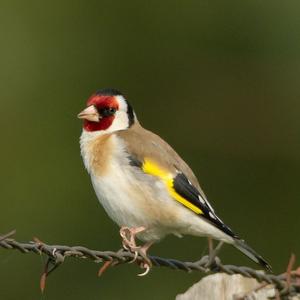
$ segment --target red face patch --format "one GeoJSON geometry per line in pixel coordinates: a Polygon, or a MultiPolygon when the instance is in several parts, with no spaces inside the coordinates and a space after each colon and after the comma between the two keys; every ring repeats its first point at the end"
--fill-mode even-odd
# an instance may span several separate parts
{"type": "Polygon", "coordinates": [[[102,108],[111,107],[116,109],[120,108],[118,106],[118,103],[115,97],[116,96],[106,96],[94,94],[87,100],[87,106],[94,105],[99,109],[102,108]]]}
{"type": "MultiPolygon", "coordinates": [[[[113,108],[118,111],[119,106],[117,101],[115,97],[113,96],[108,96],[93,94],[87,101],[87,106],[89,106],[94,105],[98,111],[101,116],[101,114],[101,110],[106,109],[113,108]]],[[[86,120],[84,120],[84,122],[83,126],[85,130],[90,132],[108,129],[112,124],[116,116],[112,115],[110,116],[102,116],[99,122],[94,122],[86,120]]]]}

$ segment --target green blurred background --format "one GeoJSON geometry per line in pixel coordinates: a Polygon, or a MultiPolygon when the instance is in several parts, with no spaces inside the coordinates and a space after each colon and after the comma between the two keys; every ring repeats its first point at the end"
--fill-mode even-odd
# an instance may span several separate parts
{"type": "MultiPolygon", "coordinates": [[[[77,245],[106,250],[117,250],[121,246],[117,226],[106,216],[95,196],[80,156],[78,140],[81,133],[81,123],[75,116],[85,105],[85,100],[94,90],[105,87],[114,87],[122,90],[133,105],[143,125],[158,133],[172,145],[194,169],[205,191],[221,218],[271,262],[275,272],[284,272],[291,252],[300,253],[299,229],[300,89],[300,34],[299,1],[141,1],[0,1],[0,61],[1,141],[1,210],[0,228],[1,234],[17,228],[16,239],[26,241],[35,236],[48,243],[77,245]]],[[[39,279],[42,269],[42,258],[0,249],[0,298],[5,300],[24,299],[174,299],[175,295],[186,290],[202,276],[198,273],[190,274],[155,268],[148,277],[140,278],[135,275],[140,271],[135,265],[127,265],[109,270],[101,280],[95,276],[99,265],[86,261],[69,260],[48,279],[46,292],[42,297],[39,290],[39,279]]],[[[181,239],[170,237],[151,249],[152,254],[189,260],[198,259],[207,249],[206,239],[187,237],[181,239]]],[[[228,246],[221,251],[222,260],[227,263],[255,266],[235,249],[228,246]]]]}

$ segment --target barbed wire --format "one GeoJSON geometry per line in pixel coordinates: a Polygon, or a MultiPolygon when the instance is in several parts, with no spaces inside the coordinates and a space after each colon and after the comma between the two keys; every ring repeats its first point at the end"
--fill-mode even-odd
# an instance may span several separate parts
{"type": "MultiPolygon", "coordinates": [[[[46,244],[35,238],[34,241],[26,242],[19,242],[11,238],[15,231],[10,232],[10,233],[0,236],[0,247],[6,249],[11,250],[15,249],[25,254],[30,252],[40,255],[44,254],[48,257],[45,266],[45,270],[41,279],[41,289],[43,290],[45,286],[46,277],[60,265],[69,257],[88,259],[97,263],[111,262],[113,266],[132,262],[135,258],[138,264],[143,263],[143,258],[140,256],[135,257],[135,254],[123,249],[116,252],[112,251],[104,251],[94,250],[81,246],[51,245],[46,244]]],[[[156,256],[148,256],[154,267],[167,267],[176,270],[182,270],[187,272],[198,271],[205,273],[212,273],[223,272],[230,275],[237,274],[250,278],[254,278],[259,282],[263,283],[273,284],[283,299],[300,293],[300,267],[293,271],[291,269],[287,272],[279,275],[275,275],[243,266],[227,265],[223,265],[219,257],[212,258],[208,256],[203,256],[200,260],[192,262],[176,260],[177,259],[164,258],[156,256]]]]}

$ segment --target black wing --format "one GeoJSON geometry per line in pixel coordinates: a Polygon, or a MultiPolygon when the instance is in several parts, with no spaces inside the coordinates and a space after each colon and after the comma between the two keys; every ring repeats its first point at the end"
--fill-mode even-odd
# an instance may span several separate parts
{"type": "Polygon", "coordinates": [[[216,215],[213,209],[209,203],[206,199],[205,196],[200,193],[193,185],[183,173],[179,172],[173,180],[173,187],[176,192],[182,197],[191,203],[203,212],[199,215],[203,217],[214,225],[219,229],[234,238],[238,238],[237,234],[234,234],[232,230],[222,222],[220,218],[216,215]]]}

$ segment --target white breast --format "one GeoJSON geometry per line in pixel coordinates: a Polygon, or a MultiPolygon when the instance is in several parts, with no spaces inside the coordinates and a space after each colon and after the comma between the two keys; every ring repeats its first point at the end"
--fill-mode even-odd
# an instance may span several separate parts
{"type": "Polygon", "coordinates": [[[133,227],[142,226],[145,221],[144,213],[141,211],[140,204],[143,200],[141,194],[137,192],[136,186],[132,183],[134,179],[130,173],[126,168],[121,168],[117,160],[113,159],[110,164],[110,170],[104,176],[98,176],[91,173],[91,177],[94,189],[99,200],[110,217],[120,226],[126,226],[133,227]]]}
{"type": "Polygon", "coordinates": [[[98,199],[107,213],[119,226],[138,227],[143,226],[148,229],[138,236],[144,240],[158,240],[170,233],[180,236],[181,234],[204,235],[218,236],[221,240],[225,238],[224,234],[218,229],[213,226],[202,219],[170,197],[164,184],[158,179],[152,176],[145,174],[140,170],[129,165],[128,156],[124,148],[123,142],[116,135],[111,135],[109,141],[109,145],[102,143],[96,144],[97,148],[96,153],[99,153],[99,144],[104,148],[100,155],[102,160],[107,160],[98,164],[95,155],[93,144],[99,137],[84,131],[81,137],[81,150],[84,162],[87,169],[91,176],[92,183],[98,199]],[[108,147],[110,153],[105,154],[105,147],[108,147]]]}
{"type": "MultiPolygon", "coordinates": [[[[94,155],[93,144],[97,138],[101,138],[84,131],[81,138],[81,150],[84,163],[91,176],[92,183],[98,199],[109,216],[120,226],[136,227],[143,226],[150,228],[157,227],[158,220],[161,209],[160,201],[164,201],[168,196],[164,185],[154,178],[149,178],[149,176],[142,173],[137,167],[136,169],[129,165],[128,154],[125,152],[123,143],[117,136],[113,135],[110,138],[110,144],[111,153],[103,158],[109,160],[104,167],[102,163],[100,168],[105,168],[106,172],[96,169],[100,167],[92,163],[95,159],[94,155]],[[157,189],[152,189],[154,184],[157,189]]],[[[160,239],[163,231],[159,229],[157,233],[153,228],[153,232],[149,231],[150,239],[160,239]]]]}

